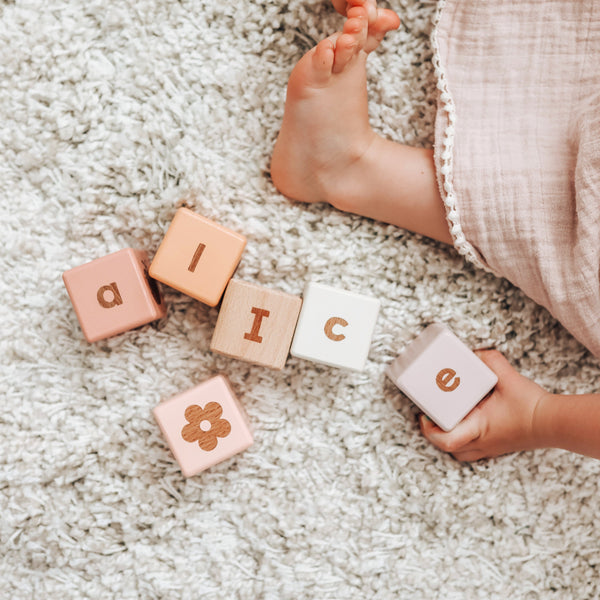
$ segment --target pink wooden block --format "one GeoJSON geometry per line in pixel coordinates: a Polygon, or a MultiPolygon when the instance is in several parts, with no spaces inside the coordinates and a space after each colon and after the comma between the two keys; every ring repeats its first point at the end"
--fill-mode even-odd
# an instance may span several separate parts
{"type": "Polygon", "coordinates": [[[254,442],[245,411],[233,392],[226,378],[219,375],[162,403],[153,409],[153,414],[176,459],[180,466],[184,476],[190,477],[246,449],[254,442]]]}
{"type": "Polygon", "coordinates": [[[497,376],[468,347],[445,326],[437,323],[427,327],[386,369],[386,374],[416,405],[440,427],[446,431],[453,429],[497,383],[497,376]]]}
{"type": "Polygon", "coordinates": [[[97,259],[63,273],[63,280],[73,305],[85,338],[90,343],[124,332],[162,317],[167,313],[157,282],[150,278],[148,274],[149,260],[145,251],[128,248],[97,259]]]}

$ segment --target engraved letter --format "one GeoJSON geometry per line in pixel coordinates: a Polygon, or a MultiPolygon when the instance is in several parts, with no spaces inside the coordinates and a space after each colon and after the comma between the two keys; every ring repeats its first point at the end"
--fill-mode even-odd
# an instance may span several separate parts
{"type": "Polygon", "coordinates": [[[456,376],[456,372],[452,369],[448,368],[444,368],[438,373],[436,377],[436,384],[442,391],[446,392],[450,392],[456,390],[460,383],[460,377],[456,376]]]}
{"type": "Polygon", "coordinates": [[[255,316],[251,331],[250,333],[244,333],[244,339],[245,339],[259,343],[262,343],[263,337],[258,335],[263,317],[269,317],[270,311],[259,308],[254,307],[250,310],[255,316]]]}
{"type": "Polygon", "coordinates": [[[101,306],[105,308],[111,308],[115,306],[123,304],[123,301],[119,292],[116,282],[112,282],[111,284],[100,287],[97,293],[97,299],[101,306]],[[105,298],[105,292],[111,291],[113,296],[112,300],[108,301],[105,298]]]}
{"type": "Polygon", "coordinates": [[[328,338],[334,341],[339,341],[344,340],[346,336],[340,333],[337,334],[333,332],[334,326],[339,325],[343,327],[348,326],[348,322],[344,319],[340,317],[331,317],[326,323],[324,327],[324,332],[328,338]]]}
{"type": "Polygon", "coordinates": [[[201,243],[198,246],[188,267],[188,271],[194,272],[196,268],[200,258],[206,246],[205,244],[201,243]]]}

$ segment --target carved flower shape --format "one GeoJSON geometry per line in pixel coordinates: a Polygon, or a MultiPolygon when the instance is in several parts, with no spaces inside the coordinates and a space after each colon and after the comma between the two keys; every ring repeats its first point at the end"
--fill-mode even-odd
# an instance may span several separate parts
{"type": "Polygon", "coordinates": [[[221,405],[216,402],[210,402],[203,408],[197,405],[189,405],[185,411],[185,418],[189,423],[182,428],[181,435],[185,441],[192,443],[197,441],[200,448],[206,451],[211,451],[217,446],[218,438],[224,438],[228,436],[231,431],[231,425],[227,420],[221,418],[223,411],[221,405]]]}

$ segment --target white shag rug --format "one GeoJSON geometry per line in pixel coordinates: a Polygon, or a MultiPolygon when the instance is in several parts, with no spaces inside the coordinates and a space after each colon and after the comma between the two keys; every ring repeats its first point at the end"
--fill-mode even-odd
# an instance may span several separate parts
{"type": "MultiPolygon", "coordinates": [[[[0,237],[1,241],[0,598],[236,599],[600,598],[599,462],[556,450],[529,452],[474,464],[461,464],[430,446],[419,434],[415,409],[384,376],[385,365],[431,320],[446,322],[470,346],[497,345],[521,371],[554,391],[599,391],[600,365],[549,316],[507,283],[468,266],[453,250],[395,228],[341,213],[327,206],[290,203],[275,190],[268,176],[270,152],[281,121],[287,77],[300,55],[343,23],[326,0],[180,0],[55,0],[26,0],[0,3],[0,237]],[[236,277],[300,295],[308,279],[378,297],[383,302],[366,371],[356,374],[292,358],[279,373],[211,353],[208,347],[218,312],[163,286],[169,307],[166,319],[96,344],[86,344],[60,277],[64,270],[126,247],[156,250],[177,207],[183,204],[246,235],[249,241],[236,277]],[[220,372],[228,375],[254,426],[255,443],[248,451],[193,478],[184,479],[150,413],[156,404],[220,372]]],[[[368,62],[372,126],[393,140],[431,146],[436,97],[429,37],[436,2],[392,0],[404,23],[368,62]]]]}

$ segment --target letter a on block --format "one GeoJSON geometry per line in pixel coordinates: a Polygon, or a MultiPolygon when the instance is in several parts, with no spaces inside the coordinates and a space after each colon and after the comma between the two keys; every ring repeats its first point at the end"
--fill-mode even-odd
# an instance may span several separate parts
{"type": "Polygon", "coordinates": [[[147,252],[130,248],[126,248],[75,267],[63,273],[63,279],[87,342],[94,342],[124,332],[162,317],[166,314],[166,307],[157,283],[147,274],[148,257],[147,252]]]}
{"type": "Polygon", "coordinates": [[[105,308],[112,308],[119,305],[124,304],[118,288],[116,282],[113,282],[108,285],[101,286],[97,293],[97,299],[100,305],[105,308]],[[112,293],[112,300],[107,300],[105,295],[107,291],[108,292],[112,293]]]}

